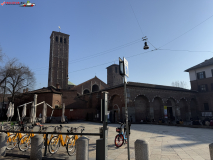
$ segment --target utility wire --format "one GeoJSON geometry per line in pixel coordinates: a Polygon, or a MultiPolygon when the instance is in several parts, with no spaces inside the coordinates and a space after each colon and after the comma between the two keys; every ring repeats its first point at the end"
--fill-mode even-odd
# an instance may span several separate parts
{"type": "Polygon", "coordinates": [[[206,19],[192,28],[189,30],[185,32],[179,36],[175,38],[167,43],[156,49],[159,49],[172,42],[184,35],[194,29],[208,20],[213,17],[213,15],[212,15],[206,19]]]}
{"type": "MultiPolygon", "coordinates": [[[[130,0],[129,1],[129,3],[132,10],[135,18],[137,22],[141,32],[144,37],[144,35],[142,29],[137,18],[133,8],[130,2],[130,0]]],[[[148,42],[156,49],[158,49],[153,45],[152,44],[152,43],[147,39],[148,42]]]]}
{"type": "MultiPolygon", "coordinates": [[[[111,52],[127,47],[135,44],[138,43],[142,42],[141,39],[137,39],[137,40],[121,45],[117,47],[115,47],[111,49],[104,51],[94,54],[88,56],[73,60],[69,62],[68,63],[68,64],[73,63],[78,63],[78,62],[86,60],[100,56],[108,53],[111,52]]],[[[39,71],[44,70],[48,68],[48,66],[44,67],[33,69],[35,71],[39,71]]]]}
{"type": "MultiPolygon", "coordinates": [[[[115,61],[110,61],[108,62],[97,65],[89,67],[82,69],[74,71],[68,72],[71,73],[76,72],[89,69],[93,68],[107,64],[112,63],[115,61]]],[[[149,52],[158,51],[156,50],[151,50],[149,51],[137,54],[127,57],[128,58],[130,58],[141,55],[142,54],[144,54],[149,52]]],[[[43,74],[37,74],[40,75],[45,75],[43,74]]]]}
{"type": "Polygon", "coordinates": [[[206,52],[213,53],[213,51],[197,51],[185,50],[181,50],[167,49],[157,49],[159,50],[163,50],[172,51],[176,51],[181,52],[179,51],[184,52],[206,52]]]}

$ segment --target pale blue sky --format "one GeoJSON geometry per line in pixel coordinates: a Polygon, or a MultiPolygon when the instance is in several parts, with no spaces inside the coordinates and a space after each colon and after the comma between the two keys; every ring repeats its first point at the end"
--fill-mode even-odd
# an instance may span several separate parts
{"type": "Polygon", "coordinates": [[[59,31],[58,26],[61,26],[61,32],[65,33],[70,35],[69,46],[69,80],[75,84],[79,84],[96,76],[107,83],[107,74],[106,67],[114,63],[118,63],[118,57],[126,57],[129,63],[129,81],[163,85],[170,85],[175,80],[186,81],[190,88],[189,75],[184,70],[212,57],[212,53],[203,51],[213,51],[213,29],[213,1],[207,0],[180,0],[176,1],[166,0],[85,0],[65,0],[61,1],[49,0],[42,1],[38,0],[30,1],[37,5],[34,7],[25,8],[14,5],[6,5],[0,6],[0,13],[1,17],[0,28],[0,44],[4,53],[11,58],[16,57],[21,62],[29,66],[35,73],[37,83],[35,89],[47,86],[48,76],[50,37],[52,31],[59,31]],[[147,36],[152,45],[148,41],[149,50],[143,50],[144,42],[140,40],[143,36],[147,36]],[[170,51],[177,50],[202,51],[201,52],[170,51]],[[157,48],[164,46],[160,49],[171,49],[150,51],[155,49],[153,46],[157,48]],[[99,54],[98,56],[88,59],[88,56],[99,54]],[[86,68],[96,66],[101,64],[105,64],[100,66],[84,70],[86,68]]]}

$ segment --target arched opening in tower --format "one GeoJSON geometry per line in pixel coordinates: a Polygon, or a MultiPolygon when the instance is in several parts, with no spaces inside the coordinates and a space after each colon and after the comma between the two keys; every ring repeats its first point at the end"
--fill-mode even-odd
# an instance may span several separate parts
{"type": "Polygon", "coordinates": [[[93,92],[99,91],[99,86],[95,84],[94,86],[93,84],[92,91],[93,92]]]}

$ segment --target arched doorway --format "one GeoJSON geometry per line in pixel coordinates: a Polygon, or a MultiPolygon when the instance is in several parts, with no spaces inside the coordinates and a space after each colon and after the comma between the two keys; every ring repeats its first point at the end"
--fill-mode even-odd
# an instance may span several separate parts
{"type": "Polygon", "coordinates": [[[113,114],[114,117],[113,118],[115,123],[120,121],[120,109],[118,105],[116,103],[113,107],[114,116],[113,114]]]}
{"type": "Polygon", "coordinates": [[[187,99],[181,99],[179,103],[180,115],[180,117],[178,117],[184,121],[189,120],[190,119],[189,115],[189,111],[188,106],[186,100],[187,99]]]}
{"type": "Polygon", "coordinates": [[[141,122],[141,120],[146,120],[148,118],[149,114],[149,102],[148,98],[142,95],[138,96],[135,100],[135,116],[136,122],[141,122]]]}
{"type": "Polygon", "coordinates": [[[116,95],[113,95],[110,100],[109,106],[108,109],[110,111],[110,115],[109,116],[110,122],[116,123],[118,123],[116,122],[121,120],[121,110],[119,105],[121,105],[121,101],[120,96],[116,95]]]}
{"type": "Polygon", "coordinates": [[[159,97],[155,97],[153,102],[153,106],[154,116],[155,121],[157,121],[161,118],[165,118],[163,116],[163,110],[162,112],[163,106],[163,102],[161,98],[159,97]]]}
{"type": "Polygon", "coordinates": [[[175,104],[176,104],[174,99],[172,98],[170,98],[166,101],[167,113],[168,120],[173,121],[175,121],[176,117],[176,113],[177,115],[176,110],[175,104]]]}

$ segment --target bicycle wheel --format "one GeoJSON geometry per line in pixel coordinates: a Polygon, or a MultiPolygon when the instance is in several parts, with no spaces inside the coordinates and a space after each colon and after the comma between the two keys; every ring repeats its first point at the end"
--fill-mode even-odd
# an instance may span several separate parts
{"type": "Polygon", "coordinates": [[[26,135],[22,137],[19,142],[18,145],[20,151],[25,151],[29,149],[31,144],[31,137],[28,135],[26,135]]]}
{"type": "Polygon", "coordinates": [[[49,147],[48,145],[49,151],[52,155],[53,154],[57,152],[60,146],[60,140],[58,136],[53,136],[55,137],[52,137],[49,143],[49,147]]]}
{"type": "Polygon", "coordinates": [[[71,137],[68,141],[66,146],[67,152],[69,156],[75,155],[76,151],[75,139],[74,135],[73,137],[71,137]]]}
{"type": "Polygon", "coordinates": [[[116,134],[115,141],[115,146],[117,147],[121,147],[122,146],[124,142],[124,138],[122,134],[118,134],[117,136],[116,134]]]}
{"type": "Polygon", "coordinates": [[[18,136],[17,136],[14,134],[10,135],[7,139],[7,148],[5,149],[10,150],[11,150],[15,148],[17,146],[18,142],[18,136]]]}

